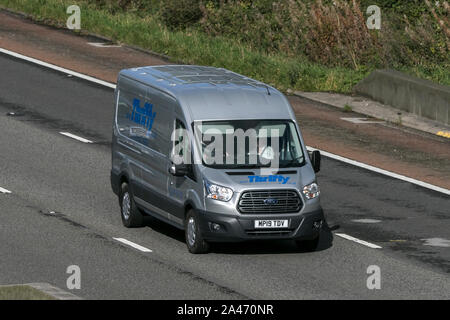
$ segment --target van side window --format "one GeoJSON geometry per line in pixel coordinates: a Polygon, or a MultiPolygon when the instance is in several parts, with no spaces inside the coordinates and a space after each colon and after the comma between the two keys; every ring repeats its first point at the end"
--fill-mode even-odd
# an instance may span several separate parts
{"type": "MultiPolygon", "coordinates": [[[[179,146],[180,151],[178,155],[183,157],[185,155],[185,151],[189,146],[187,142],[189,140],[181,134],[177,134],[175,137],[175,141],[173,141],[173,148],[174,150],[176,146],[179,146]]],[[[182,132],[186,132],[185,124],[178,119],[176,119],[175,126],[175,128],[176,132],[180,133],[182,132]]]]}
{"type": "Polygon", "coordinates": [[[151,109],[153,113],[153,121],[150,135],[148,135],[148,140],[146,145],[151,149],[167,157],[168,158],[171,147],[171,136],[173,129],[173,106],[176,102],[173,98],[151,87],[148,87],[146,96],[148,100],[147,102],[151,105],[151,109]]]}
{"type": "Polygon", "coordinates": [[[126,115],[132,114],[132,99],[131,95],[121,89],[118,94],[117,117],[116,115],[118,129],[121,135],[123,135],[127,137],[131,137],[130,132],[131,129],[134,125],[130,118],[126,115]]]}
{"type": "MultiPolygon", "coordinates": [[[[189,164],[193,164],[193,157],[191,153],[191,147],[187,133],[186,128],[184,124],[180,119],[176,119],[175,124],[175,129],[177,133],[173,142],[172,150],[178,153],[177,155],[184,158],[184,163],[189,164]],[[179,134],[183,132],[185,134],[179,134]]],[[[192,170],[187,176],[196,182],[195,174],[192,170]]]]}
{"type": "Polygon", "coordinates": [[[153,105],[151,104],[140,96],[131,94],[125,91],[120,91],[117,109],[117,123],[120,134],[121,134],[146,146],[149,146],[149,140],[152,136],[152,130],[154,119],[156,114],[153,110],[153,105]]]}

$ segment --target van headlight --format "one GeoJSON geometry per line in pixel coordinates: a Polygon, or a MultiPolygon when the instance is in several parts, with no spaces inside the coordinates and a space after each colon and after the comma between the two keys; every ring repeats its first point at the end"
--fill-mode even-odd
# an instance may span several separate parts
{"type": "Polygon", "coordinates": [[[306,197],[308,199],[313,199],[319,196],[320,192],[320,189],[318,184],[316,183],[311,183],[303,188],[303,193],[306,197]]]}
{"type": "Polygon", "coordinates": [[[205,180],[204,183],[205,183],[206,197],[211,199],[223,201],[227,202],[228,201],[232,198],[233,194],[233,190],[229,188],[211,183],[205,180]]]}

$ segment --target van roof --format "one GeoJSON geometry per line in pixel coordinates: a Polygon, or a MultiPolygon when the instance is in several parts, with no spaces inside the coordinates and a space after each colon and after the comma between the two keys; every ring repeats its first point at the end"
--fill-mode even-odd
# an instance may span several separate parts
{"type": "Polygon", "coordinates": [[[205,66],[185,65],[162,65],[133,68],[122,70],[120,75],[154,87],[176,98],[180,104],[185,105],[190,109],[191,120],[252,119],[291,119],[294,115],[289,104],[283,95],[276,89],[261,82],[225,69],[205,66]]]}

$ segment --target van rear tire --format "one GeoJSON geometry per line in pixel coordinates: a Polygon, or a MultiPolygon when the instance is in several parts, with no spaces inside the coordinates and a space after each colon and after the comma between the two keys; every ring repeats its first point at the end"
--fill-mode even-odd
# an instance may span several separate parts
{"type": "Polygon", "coordinates": [[[186,242],[189,252],[193,254],[203,254],[209,252],[209,244],[204,240],[200,230],[198,216],[194,209],[192,209],[187,212],[185,220],[185,234],[186,242]]]}
{"type": "Polygon", "coordinates": [[[121,214],[122,222],[125,227],[130,228],[142,227],[144,224],[144,218],[141,212],[138,207],[137,207],[132,194],[129,187],[128,183],[123,183],[120,190],[119,197],[119,201],[121,214]]]}

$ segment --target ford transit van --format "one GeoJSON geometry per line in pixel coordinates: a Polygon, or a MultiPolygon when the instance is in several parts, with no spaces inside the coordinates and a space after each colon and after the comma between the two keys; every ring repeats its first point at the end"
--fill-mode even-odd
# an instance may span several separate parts
{"type": "Polygon", "coordinates": [[[271,86],[224,69],[200,66],[164,65],[122,70],[119,74],[115,95],[115,116],[113,125],[111,182],[114,193],[118,196],[122,220],[125,227],[138,227],[143,225],[145,215],[149,215],[185,231],[187,249],[192,253],[206,253],[211,242],[281,239],[293,240],[303,247],[313,251],[317,244],[324,217],[320,202],[320,192],[315,173],[320,170],[320,152],[308,153],[293,111],[284,95],[271,86]]]}

